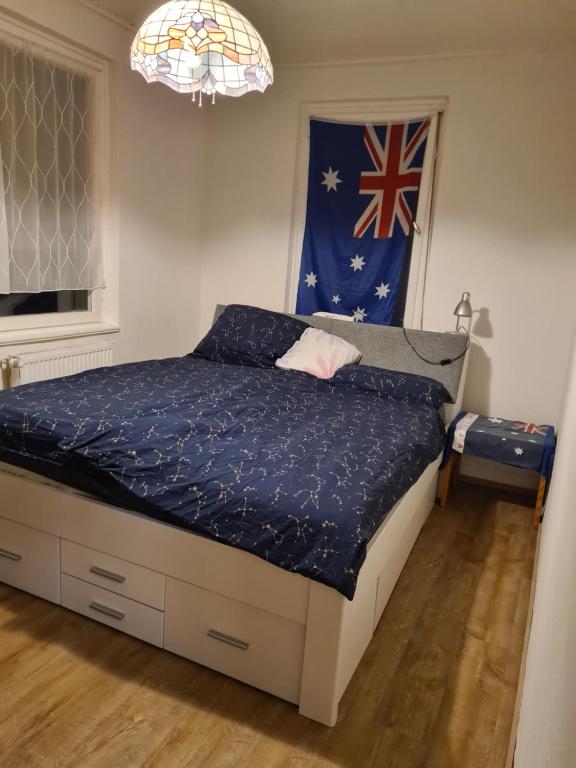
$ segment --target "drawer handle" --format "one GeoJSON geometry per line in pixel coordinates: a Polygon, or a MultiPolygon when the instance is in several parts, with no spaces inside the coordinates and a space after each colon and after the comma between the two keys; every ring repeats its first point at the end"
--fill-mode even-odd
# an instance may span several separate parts
{"type": "Polygon", "coordinates": [[[219,641],[233,646],[241,650],[246,651],[249,649],[250,644],[247,642],[220,632],[214,629],[209,629],[207,636],[211,638],[219,641]]]}
{"type": "Polygon", "coordinates": [[[1,557],[17,562],[15,561],[19,561],[23,558],[20,554],[14,553],[10,551],[2,549],[0,549],[0,557],[1,557]]]}
{"type": "Polygon", "coordinates": [[[89,605],[90,609],[95,611],[106,615],[119,620],[123,620],[125,617],[125,613],[109,607],[100,603],[96,602],[91,602],[89,605]]]}
{"type": "Polygon", "coordinates": [[[93,566],[89,568],[89,572],[96,575],[110,580],[119,583],[125,583],[126,577],[122,575],[106,570],[97,566],[93,566]]]}

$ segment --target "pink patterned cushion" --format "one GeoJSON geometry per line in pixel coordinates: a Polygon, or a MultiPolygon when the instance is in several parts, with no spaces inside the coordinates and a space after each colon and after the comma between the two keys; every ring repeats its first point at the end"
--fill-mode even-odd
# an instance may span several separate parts
{"type": "Polygon", "coordinates": [[[357,363],[361,357],[361,352],[353,345],[341,338],[316,328],[308,328],[286,353],[275,362],[277,367],[305,372],[322,379],[329,379],[342,367],[348,364],[357,363]]]}

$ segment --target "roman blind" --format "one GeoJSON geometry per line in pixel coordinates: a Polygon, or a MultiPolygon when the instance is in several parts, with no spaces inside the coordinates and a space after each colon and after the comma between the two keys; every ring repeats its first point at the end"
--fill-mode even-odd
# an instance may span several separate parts
{"type": "Polygon", "coordinates": [[[63,63],[56,62],[27,44],[0,41],[0,293],[30,293],[65,290],[91,290],[103,286],[100,234],[93,169],[94,158],[92,89],[90,77],[63,63]]]}

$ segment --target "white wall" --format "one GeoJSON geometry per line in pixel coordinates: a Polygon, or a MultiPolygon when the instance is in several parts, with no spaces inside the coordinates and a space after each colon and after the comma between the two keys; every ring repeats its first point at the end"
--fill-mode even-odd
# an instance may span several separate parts
{"type": "Polygon", "coordinates": [[[576,740],[574,732],[576,721],[576,558],[574,552],[576,537],[576,509],[574,489],[574,470],[576,466],[576,338],[565,397],[556,462],[542,532],[532,628],[528,651],[524,691],[521,707],[515,763],[515,768],[573,768],[576,764],[576,740]]]}
{"type": "MultiPolygon", "coordinates": [[[[205,117],[186,98],[159,85],[149,85],[128,67],[131,33],[77,3],[66,0],[2,0],[0,6],[17,13],[111,60],[113,65],[111,138],[114,146],[114,162],[111,170],[114,195],[112,210],[106,214],[117,223],[120,325],[121,331],[113,336],[115,362],[120,362],[182,354],[192,350],[199,333],[200,271],[201,261],[200,234],[202,196],[199,192],[204,165],[205,117]]],[[[2,357],[11,351],[28,351],[30,347],[2,350],[2,357]]],[[[114,275],[109,273],[109,283],[114,286],[114,275]]]]}
{"type": "Polygon", "coordinates": [[[576,154],[571,147],[576,130],[576,103],[570,98],[576,73],[576,60],[572,52],[538,53],[530,52],[353,66],[279,69],[275,85],[264,95],[254,94],[238,100],[222,100],[209,110],[207,217],[202,283],[202,325],[207,328],[216,302],[246,302],[283,310],[296,154],[299,108],[301,100],[400,97],[449,96],[425,305],[425,328],[452,329],[454,307],[463,290],[471,290],[474,306],[483,313],[472,325],[476,335],[464,404],[475,411],[555,424],[559,415],[561,383],[566,373],[576,287],[576,154]]]}

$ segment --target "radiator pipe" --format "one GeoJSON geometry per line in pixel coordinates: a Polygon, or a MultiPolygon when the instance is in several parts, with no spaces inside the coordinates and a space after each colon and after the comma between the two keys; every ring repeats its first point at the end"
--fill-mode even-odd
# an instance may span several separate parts
{"type": "Polygon", "coordinates": [[[10,388],[11,382],[11,371],[10,360],[11,359],[7,358],[0,361],[1,374],[2,382],[2,390],[10,388]]]}
{"type": "Polygon", "coordinates": [[[6,358],[0,361],[1,376],[2,384],[2,389],[10,389],[12,382],[12,370],[17,369],[21,367],[21,362],[19,358],[15,357],[9,357],[11,358],[6,358]]]}

